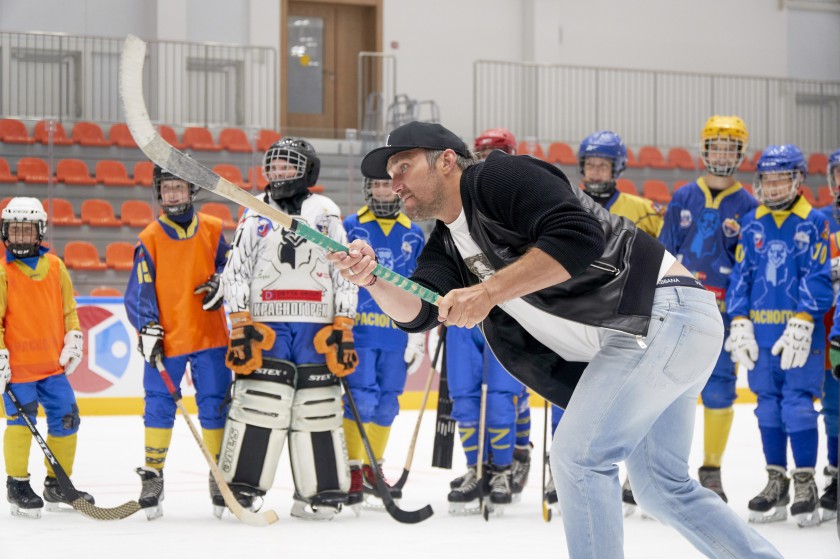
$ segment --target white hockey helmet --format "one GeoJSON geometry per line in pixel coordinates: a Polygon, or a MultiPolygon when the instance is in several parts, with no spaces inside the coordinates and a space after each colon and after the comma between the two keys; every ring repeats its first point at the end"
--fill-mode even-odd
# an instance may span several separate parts
{"type": "Polygon", "coordinates": [[[41,243],[47,230],[47,215],[41,204],[36,198],[26,197],[16,197],[11,200],[0,216],[2,223],[0,227],[0,236],[7,250],[16,257],[24,258],[38,255],[41,243]],[[31,223],[34,236],[20,227],[11,227],[16,223],[31,223]]]}

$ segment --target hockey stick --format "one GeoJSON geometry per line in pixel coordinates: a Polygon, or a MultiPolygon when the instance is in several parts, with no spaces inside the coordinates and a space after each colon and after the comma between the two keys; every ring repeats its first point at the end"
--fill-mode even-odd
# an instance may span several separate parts
{"type": "Polygon", "coordinates": [[[417,420],[411,441],[404,469],[399,480],[392,486],[396,488],[402,489],[407,480],[413,459],[414,452],[421,424],[422,419],[426,406],[432,383],[436,370],[437,364],[443,344],[443,338],[438,338],[438,343],[432,361],[432,365],[429,372],[417,420]]]}
{"type": "Polygon", "coordinates": [[[113,508],[102,508],[90,503],[83,498],[74,486],[66,473],[34,425],[24,411],[18,399],[12,391],[11,386],[7,384],[5,391],[45,455],[52,468],[61,491],[65,498],[69,500],[71,506],[85,516],[97,520],[122,520],[141,510],[139,503],[133,500],[113,508]]]}
{"type": "Polygon", "coordinates": [[[442,362],[440,368],[440,375],[435,435],[433,447],[432,466],[444,469],[451,469],[454,445],[454,436],[456,428],[456,423],[452,416],[453,401],[449,395],[448,384],[447,355],[448,350],[445,344],[446,330],[446,325],[442,325],[440,335],[444,347],[442,362]]]}
{"type": "Polygon", "coordinates": [[[344,376],[340,380],[346,396],[355,423],[360,435],[372,469],[373,469],[377,492],[390,516],[401,523],[412,524],[419,523],[433,515],[433,510],[429,504],[416,511],[407,511],[399,508],[394,501],[386,484],[383,479],[383,475],[367,436],[349,386],[344,376]]]}
{"type": "Polygon", "coordinates": [[[548,433],[549,425],[548,416],[550,409],[547,401],[544,401],[544,428],[543,451],[542,476],[542,517],[545,522],[550,522],[552,518],[552,512],[547,502],[547,498],[545,493],[546,483],[546,471],[548,463],[548,458],[549,454],[548,449],[548,433]]]}
{"type": "Polygon", "coordinates": [[[175,386],[170,376],[163,365],[162,360],[158,357],[157,364],[158,370],[166,387],[187,424],[192,435],[199,446],[206,461],[210,468],[210,472],[224,500],[225,504],[235,517],[244,523],[253,526],[266,526],[277,521],[278,517],[275,511],[271,510],[259,513],[253,512],[244,508],[236,499],[227,483],[224,479],[221,471],[203,441],[183,403],[180,392],[175,386]]]}
{"type": "Polygon", "coordinates": [[[480,511],[486,522],[489,521],[489,511],[484,498],[483,462],[484,464],[485,431],[487,392],[488,388],[486,379],[483,379],[481,387],[480,408],[478,434],[478,452],[476,470],[479,490],[478,494],[480,511]]]}
{"type": "MultiPolygon", "coordinates": [[[[146,156],[159,166],[173,174],[199,187],[213,192],[263,216],[303,238],[328,251],[337,252],[348,252],[348,248],[309,226],[305,223],[286,214],[249,194],[175,148],[162,139],[151,123],[144,101],[142,85],[142,74],[145,58],[146,44],[141,39],[129,34],[125,41],[120,61],[120,73],[119,86],[126,122],[135,141],[146,156]]],[[[436,304],[440,296],[436,293],[377,263],[374,275],[432,304],[436,304]]]]}

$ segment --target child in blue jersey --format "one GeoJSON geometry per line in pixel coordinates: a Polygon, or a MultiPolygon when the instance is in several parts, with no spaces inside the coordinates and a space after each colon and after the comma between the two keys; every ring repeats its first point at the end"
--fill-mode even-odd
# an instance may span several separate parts
{"type": "MultiPolygon", "coordinates": [[[[735,249],[740,229],[739,220],[758,205],[753,196],[739,183],[734,174],[745,155],[749,136],[744,123],[738,116],[714,116],[708,119],[701,133],[701,158],[706,168],[706,174],[676,191],[668,207],[659,240],[673,254],[716,296],[728,334],[729,322],[726,314],[725,297],[731,271],[735,261],[735,249]]],[[[704,411],[704,462],[699,471],[699,479],[702,485],[716,492],[723,500],[727,500],[721,480],[722,457],[727,443],[734,413],[733,404],[736,398],[736,370],[727,352],[721,352],[711,376],[701,394],[704,411]]]]}
{"type": "Polygon", "coordinates": [[[814,479],[818,445],[818,416],[813,400],[821,395],[824,371],[824,328],[822,318],[833,302],[830,271],[828,221],[800,195],[800,185],[805,176],[806,166],[801,151],[794,145],[768,146],[757,163],[756,193],[761,205],[742,219],[740,240],[736,250],[736,261],[726,299],[728,312],[732,320],[730,334],[724,346],[733,359],[749,371],[749,386],[758,399],[756,410],[769,479],[767,485],[749,504],[751,522],[786,520],[790,480],[787,475],[787,448],[789,440],[795,464],[791,472],[795,491],[791,512],[801,527],[820,523],[817,508],[817,489],[814,479]]]}
{"type": "MultiPolygon", "coordinates": [[[[353,396],[377,461],[382,461],[391,426],[399,410],[398,396],[403,392],[407,376],[419,369],[425,354],[425,334],[407,334],[398,328],[370,296],[367,290],[360,290],[354,327],[355,345],[359,358],[359,364],[354,375],[348,377],[347,382],[353,396]]],[[[417,257],[425,243],[423,231],[400,211],[400,200],[391,189],[390,181],[366,179],[363,186],[367,205],[343,221],[349,240],[363,239],[375,249],[378,261],[384,266],[407,277],[414,272],[417,257]]],[[[348,495],[348,505],[355,505],[361,502],[364,494],[376,496],[374,471],[365,452],[359,432],[349,408],[345,402],[343,425],[351,471],[351,486],[348,495]]],[[[401,490],[391,487],[392,498],[401,498],[401,490]]]]}
{"type": "MultiPolygon", "coordinates": [[[[830,480],[820,500],[823,522],[837,517],[838,478],[838,431],[840,427],[838,423],[838,401],[840,397],[840,338],[840,319],[836,316],[836,306],[832,317],[833,323],[829,337],[831,345],[830,358],[830,366],[825,375],[822,402],[822,409],[827,437],[828,465],[824,472],[830,480]]],[[[827,169],[828,183],[834,194],[834,204],[826,209],[832,229],[831,242],[832,254],[831,269],[835,298],[840,290],[840,187],[840,149],[830,154],[827,169]]]]}

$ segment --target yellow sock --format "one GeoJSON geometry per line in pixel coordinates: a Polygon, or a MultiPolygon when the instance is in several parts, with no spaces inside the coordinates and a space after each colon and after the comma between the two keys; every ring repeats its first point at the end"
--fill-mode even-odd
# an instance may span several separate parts
{"type": "Polygon", "coordinates": [[[723,409],[716,409],[704,408],[704,466],[720,468],[722,457],[726,447],[734,415],[734,409],[731,407],[723,409]]]}
{"type": "Polygon", "coordinates": [[[30,452],[32,437],[28,427],[19,425],[6,426],[4,437],[4,457],[7,475],[10,477],[16,477],[23,478],[28,476],[28,463],[30,452]]]}
{"type": "Polygon", "coordinates": [[[206,429],[202,428],[202,437],[205,445],[212,456],[217,459],[219,455],[221,447],[224,429],[206,429]]]}
{"type": "Polygon", "coordinates": [[[365,452],[361,436],[357,427],[355,421],[345,418],[343,420],[343,425],[348,455],[348,459],[352,461],[366,462],[365,452]]]}
{"type": "Polygon", "coordinates": [[[145,429],[145,466],[159,470],[163,469],[166,457],[172,436],[172,429],[147,427],[145,429]]]}
{"type": "Polygon", "coordinates": [[[365,424],[365,429],[368,436],[375,457],[377,462],[381,462],[387,442],[389,438],[390,430],[390,426],[387,427],[378,425],[374,423],[365,424]]]}
{"type": "MultiPolygon", "coordinates": [[[[58,437],[50,435],[47,436],[47,445],[51,450],[56,459],[68,476],[72,475],[77,443],[77,434],[74,434],[62,437],[58,437]]],[[[44,459],[47,471],[47,476],[52,477],[56,477],[53,469],[48,460],[44,459]]]]}

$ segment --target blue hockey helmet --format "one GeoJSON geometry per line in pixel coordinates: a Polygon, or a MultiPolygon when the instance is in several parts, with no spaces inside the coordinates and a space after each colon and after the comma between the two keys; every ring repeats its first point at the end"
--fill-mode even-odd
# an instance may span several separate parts
{"type": "Polygon", "coordinates": [[[840,184],[840,180],[838,180],[838,175],[840,175],[840,148],[838,150],[829,155],[827,167],[827,178],[828,184],[834,196],[834,206],[833,210],[835,219],[840,223],[840,191],[838,188],[838,184],[840,184]]]}
{"type": "Polygon", "coordinates": [[[626,146],[618,134],[610,131],[598,131],[588,136],[581,142],[578,152],[578,164],[580,173],[584,178],[583,183],[585,191],[591,196],[599,198],[608,198],[613,195],[616,187],[616,180],[626,168],[627,156],[627,150],[626,146]],[[611,180],[596,182],[586,180],[585,166],[587,157],[596,157],[609,160],[612,164],[611,180]]]}
{"type": "Polygon", "coordinates": [[[756,196],[761,203],[773,210],[788,209],[798,195],[801,180],[805,178],[807,171],[807,166],[804,156],[799,148],[792,144],[768,146],[761,155],[757,163],[756,170],[755,190],[756,196]],[[767,175],[773,175],[772,179],[767,175]]]}

